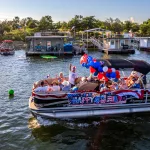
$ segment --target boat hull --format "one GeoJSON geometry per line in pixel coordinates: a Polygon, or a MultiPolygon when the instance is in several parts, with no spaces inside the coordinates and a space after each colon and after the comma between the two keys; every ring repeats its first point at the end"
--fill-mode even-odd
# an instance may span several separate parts
{"type": "Polygon", "coordinates": [[[4,56],[10,55],[14,55],[15,53],[15,51],[9,51],[7,52],[1,52],[1,55],[6,55],[4,56]]]}
{"type": "Polygon", "coordinates": [[[79,118],[96,117],[106,115],[123,114],[133,113],[142,112],[149,112],[150,110],[150,103],[134,104],[128,104],[116,105],[118,104],[104,105],[80,106],[70,106],[66,107],[50,108],[38,108],[33,104],[35,103],[30,101],[29,103],[29,107],[31,111],[34,115],[35,116],[40,116],[48,118],[60,118],[58,119],[67,118],[79,118]]]}

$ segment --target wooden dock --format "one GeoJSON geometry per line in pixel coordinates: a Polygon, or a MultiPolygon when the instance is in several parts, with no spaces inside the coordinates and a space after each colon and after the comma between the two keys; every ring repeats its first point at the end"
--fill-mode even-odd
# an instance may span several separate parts
{"type": "Polygon", "coordinates": [[[135,52],[135,50],[133,49],[104,49],[99,51],[105,53],[110,54],[134,54],[135,52]]]}

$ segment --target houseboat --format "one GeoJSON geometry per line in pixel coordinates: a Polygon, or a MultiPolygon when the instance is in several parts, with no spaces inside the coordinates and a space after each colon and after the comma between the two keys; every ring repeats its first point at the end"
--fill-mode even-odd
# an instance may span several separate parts
{"type": "Polygon", "coordinates": [[[149,51],[150,53],[150,37],[137,37],[138,41],[139,39],[140,46],[140,50],[143,51],[149,51]]]}
{"type": "Polygon", "coordinates": [[[139,44],[138,40],[134,38],[132,33],[124,33],[123,35],[117,34],[112,34],[111,31],[106,30],[99,28],[94,28],[96,29],[91,29],[83,31],[83,33],[87,33],[87,35],[86,39],[83,39],[84,36],[82,34],[82,39],[83,41],[87,41],[87,47],[90,40],[90,42],[99,49],[100,52],[104,52],[110,54],[134,54],[136,49],[138,49],[139,45],[139,44]],[[95,36],[96,32],[98,35],[100,32],[100,36],[98,37],[95,36]],[[92,32],[95,34],[92,36],[90,36],[91,31],[92,32]]]}
{"type": "MultiPolygon", "coordinates": [[[[81,48],[79,46],[76,50],[71,42],[67,43],[65,42],[70,41],[71,37],[67,35],[66,36],[62,35],[50,34],[43,32],[37,32],[39,33],[35,33],[34,36],[27,36],[26,39],[28,43],[26,55],[28,56],[43,55],[55,55],[59,56],[70,55],[70,56],[76,54],[76,51],[81,48]]],[[[83,52],[84,48],[79,54],[83,54],[84,50],[83,52]]]]}
{"type": "Polygon", "coordinates": [[[13,41],[11,40],[6,40],[2,41],[2,43],[0,45],[0,54],[3,55],[13,55],[15,53],[13,41]]]}
{"type": "MultiPolygon", "coordinates": [[[[150,64],[144,61],[140,60],[130,60],[120,59],[116,60],[112,59],[105,59],[101,60],[97,60],[97,62],[103,62],[103,71],[108,71],[104,73],[110,73],[110,70],[114,72],[114,68],[123,72],[122,76],[120,77],[118,82],[112,79],[108,81],[101,80],[102,86],[93,80],[94,81],[86,81],[82,86],[78,80],[76,83],[79,89],[73,90],[74,88],[68,91],[52,91],[47,93],[41,92],[36,92],[32,89],[32,95],[29,99],[29,108],[32,113],[35,117],[39,115],[40,116],[50,118],[81,118],[98,116],[105,115],[122,114],[127,113],[146,112],[150,111],[150,85],[146,81],[146,76],[150,71],[150,64]],[[131,77],[138,77],[130,85],[124,86],[123,83],[126,83],[131,76],[126,76],[125,73],[127,70],[133,72],[131,77]],[[108,82],[114,83],[117,87],[110,89],[110,86],[108,86],[108,82]],[[106,89],[106,83],[108,87],[106,89]],[[97,90],[97,86],[100,87],[97,90]]],[[[49,82],[50,85],[53,79],[49,78],[45,83],[49,82]]],[[[42,82],[40,81],[36,83],[33,85],[36,86],[42,82]]]]}

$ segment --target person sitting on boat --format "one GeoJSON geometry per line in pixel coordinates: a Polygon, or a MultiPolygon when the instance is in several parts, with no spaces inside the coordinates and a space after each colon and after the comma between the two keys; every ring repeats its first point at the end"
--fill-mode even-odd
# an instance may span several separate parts
{"type": "Polygon", "coordinates": [[[44,86],[44,81],[42,81],[41,84],[41,86],[34,89],[32,90],[35,92],[47,92],[48,88],[48,86],[44,86]]]}
{"type": "Polygon", "coordinates": [[[57,78],[59,83],[62,83],[65,79],[65,78],[62,72],[60,72],[58,77],[55,78],[57,78]]]}
{"type": "Polygon", "coordinates": [[[62,83],[63,87],[62,86],[62,91],[70,91],[71,89],[71,87],[68,81],[64,80],[62,83]]]}
{"type": "Polygon", "coordinates": [[[126,83],[124,78],[122,78],[121,80],[120,78],[118,85],[119,83],[119,89],[128,89],[128,87],[126,83]]]}
{"type": "Polygon", "coordinates": [[[120,89],[119,88],[118,83],[116,82],[112,82],[112,83],[109,88],[111,92],[112,91],[120,89]]]}
{"type": "Polygon", "coordinates": [[[60,87],[57,82],[58,81],[53,81],[52,84],[51,88],[53,92],[54,91],[60,91],[60,87]]]}
{"type": "Polygon", "coordinates": [[[76,67],[74,66],[71,65],[73,64],[70,64],[69,69],[69,82],[71,85],[72,88],[75,84],[75,79],[77,78],[76,67]]]}
{"type": "Polygon", "coordinates": [[[134,84],[138,79],[139,78],[137,72],[136,71],[132,71],[130,76],[126,79],[126,82],[128,87],[132,87],[134,84]]]}
{"type": "Polygon", "coordinates": [[[106,84],[105,80],[101,80],[100,83],[99,88],[100,92],[104,91],[108,89],[109,89],[108,82],[106,84]]]}

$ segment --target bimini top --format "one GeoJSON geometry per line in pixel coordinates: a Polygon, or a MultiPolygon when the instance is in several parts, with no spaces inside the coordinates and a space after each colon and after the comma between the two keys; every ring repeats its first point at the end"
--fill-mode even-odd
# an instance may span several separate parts
{"type": "Polygon", "coordinates": [[[141,73],[145,75],[150,72],[150,64],[142,60],[135,60],[119,59],[102,59],[98,61],[104,61],[104,65],[109,66],[107,67],[118,69],[118,70],[121,69],[125,69],[129,68],[133,69],[133,70],[141,73]]]}
{"type": "Polygon", "coordinates": [[[3,40],[2,42],[8,43],[12,43],[14,41],[10,40],[3,40]]]}

